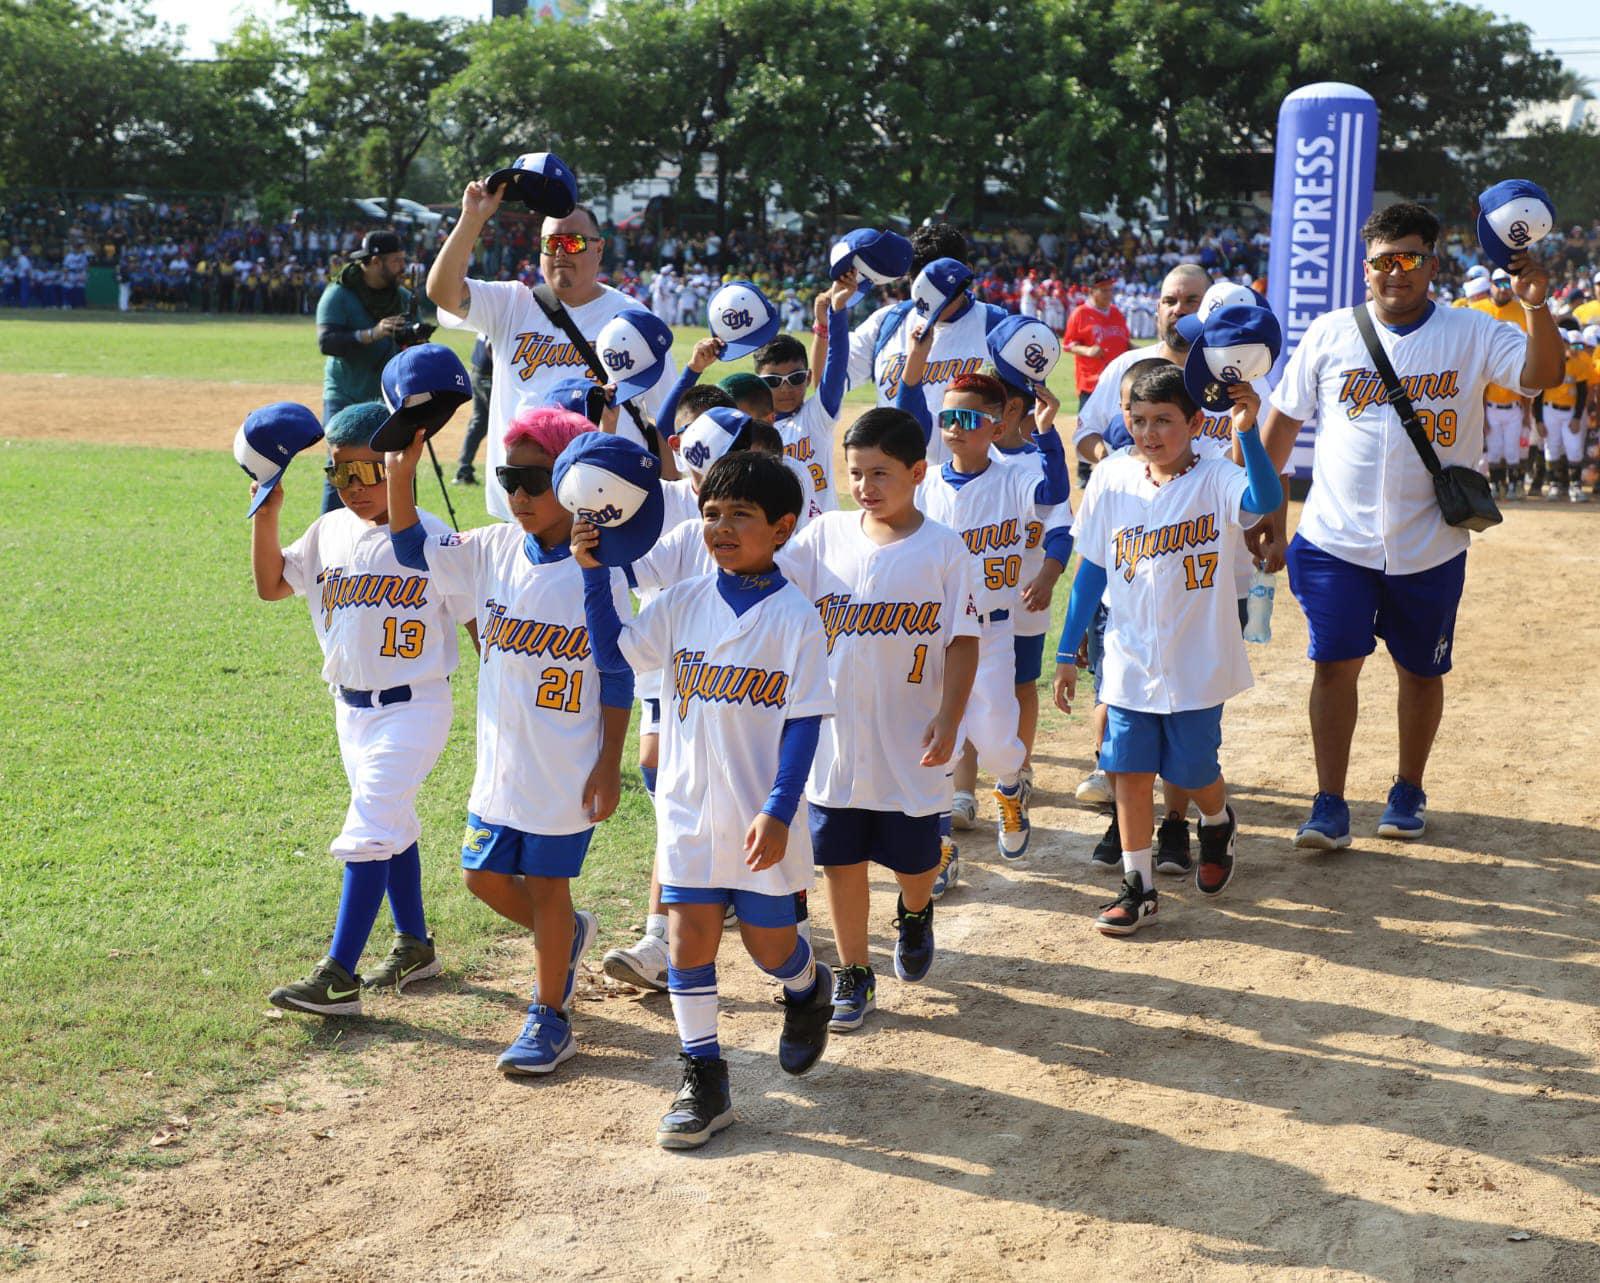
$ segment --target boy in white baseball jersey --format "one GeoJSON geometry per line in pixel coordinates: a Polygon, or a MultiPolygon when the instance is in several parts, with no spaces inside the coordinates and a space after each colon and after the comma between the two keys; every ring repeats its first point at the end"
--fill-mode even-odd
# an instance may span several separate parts
{"type": "MultiPolygon", "coordinates": [[[[299,594],[307,599],[324,660],[322,675],[333,693],[336,728],[352,796],[342,830],[329,849],[344,865],[343,889],[330,951],[304,980],[275,989],[268,999],[277,1007],[326,1015],[360,1015],[362,983],[397,987],[440,974],[440,967],[423,911],[416,795],[446,744],[452,710],[448,679],[457,664],[456,621],[469,611],[446,587],[400,564],[391,549],[383,459],[366,444],[390,414],[380,401],[349,406],[331,418],[324,429],[332,461],[325,470],[343,505],[322,515],[290,547],[280,549],[278,532],[283,486],[274,486],[253,516],[252,565],[258,596],[271,602],[299,594]],[[357,977],[357,965],[386,893],[397,933],[391,953],[376,969],[357,977]]],[[[423,526],[434,535],[449,530],[436,517],[422,513],[423,526]]]]}
{"type": "Polygon", "coordinates": [[[915,493],[927,469],[923,432],[913,416],[887,407],[869,410],[846,432],[845,448],[852,495],[861,511],[825,513],[796,538],[786,557],[814,555],[840,582],[841,591],[820,601],[824,630],[830,641],[838,713],[823,730],[807,790],[814,862],[822,867],[839,957],[831,1028],[855,1030],[875,1006],[875,983],[868,952],[869,860],[890,869],[899,885],[894,966],[901,981],[921,981],[934,960],[932,887],[941,870],[941,818],[950,805],[950,762],[979,660],[974,567],[959,536],[918,511],[915,493]]]}
{"type": "MultiPolygon", "coordinates": [[[[513,521],[429,540],[417,525],[411,487],[423,444],[422,434],[401,454],[388,455],[392,533],[401,562],[427,569],[437,583],[472,600],[478,615],[482,655],[478,684],[477,763],[461,856],[467,888],[491,908],[534,934],[537,964],[535,992],[523,1030],[497,1062],[505,1074],[545,1075],[576,1052],[569,1011],[578,962],[598,928],[593,914],[573,911],[569,881],[579,875],[596,825],[614,812],[620,796],[620,764],[633,698],[631,672],[596,662],[584,617],[583,577],[568,548],[572,518],[551,490],[552,468],[565,445],[594,426],[571,411],[542,407],[518,412],[505,438],[504,462],[494,472],[513,521]]],[[[614,602],[626,607],[626,588],[620,572],[608,580],[614,602]]]]}
{"type": "MultiPolygon", "coordinates": [[[[1043,477],[1037,464],[996,460],[990,453],[1004,406],[1004,390],[994,378],[980,373],[958,376],[946,389],[939,417],[940,434],[948,461],[929,474],[918,494],[918,505],[927,515],[958,532],[979,574],[976,590],[980,629],[980,662],[967,707],[963,735],[996,779],[994,795],[999,811],[997,846],[1004,859],[1019,859],[1028,847],[1030,825],[1021,775],[1026,753],[1018,731],[1012,615],[1015,593],[1021,582],[1022,554],[1027,524],[1070,497],[1070,480],[1060,437],[1048,422],[1032,437],[1043,457],[1043,477]]],[[[915,332],[897,396],[897,406],[913,414],[931,439],[933,431],[920,384],[931,341],[931,324],[915,332]]],[[[964,780],[957,772],[955,803],[971,802],[974,779],[964,780]]]]}
{"type": "Polygon", "coordinates": [[[811,1069],[826,1046],[832,986],[828,969],[815,963],[809,943],[796,929],[794,893],[809,885],[812,874],[801,797],[823,717],[833,713],[826,642],[816,609],[775,567],[774,555],[791,534],[803,500],[800,484],[778,460],[747,451],[728,455],[712,465],[701,487],[702,534],[718,570],[671,586],[631,622],[623,622],[602,570],[590,555],[599,534],[584,522],[573,529],[573,552],[584,568],[586,610],[591,637],[603,661],[670,670],[657,799],[657,871],[669,919],[669,990],[682,1044],[683,1086],[657,1130],[658,1144],[673,1149],[697,1147],[733,1121],[727,1067],[718,1042],[716,964],[726,904],[734,904],[745,946],[760,967],[783,983],[786,1014],[779,1046],[780,1066],[795,1075],[811,1069]]]}
{"type": "Polygon", "coordinates": [[[1151,842],[1154,819],[1151,791],[1156,773],[1189,791],[1202,813],[1196,886],[1210,896],[1224,889],[1233,873],[1236,826],[1218,761],[1223,701],[1252,685],[1232,592],[1230,561],[1242,520],[1277,509],[1282,487],[1254,428],[1260,400],[1246,383],[1228,389],[1246,468],[1196,454],[1193,445],[1203,418],[1177,367],[1159,366],[1138,376],[1130,393],[1129,426],[1137,452],[1104,458],[1091,477],[1076,518],[1076,546],[1080,559],[1057,654],[1055,702],[1066,713],[1076,689],[1076,649],[1109,584],[1111,597],[1099,694],[1107,706],[1107,730],[1099,761],[1113,782],[1126,871],[1122,894],[1095,919],[1103,934],[1130,935],[1157,911],[1151,842]]]}

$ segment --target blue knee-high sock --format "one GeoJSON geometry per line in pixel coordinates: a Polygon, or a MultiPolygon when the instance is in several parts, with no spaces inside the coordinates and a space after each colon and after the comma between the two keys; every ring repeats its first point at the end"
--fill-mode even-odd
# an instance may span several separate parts
{"type": "Polygon", "coordinates": [[[639,768],[642,779],[647,792],[653,799],[656,793],[657,773],[657,768],[646,766],[641,764],[639,768]]]}
{"type": "Polygon", "coordinates": [[[782,983],[786,994],[792,1001],[803,1001],[811,997],[815,990],[818,978],[813,952],[809,941],[805,936],[797,934],[796,946],[788,959],[777,968],[761,968],[782,983]]]}
{"type": "Polygon", "coordinates": [[[388,885],[390,860],[346,863],[341,898],[329,954],[347,970],[353,974],[374,925],[388,885]]]}
{"type": "Polygon", "coordinates": [[[390,907],[396,931],[424,939],[428,938],[422,895],[422,869],[418,844],[413,843],[409,847],[393,856],[389,862],[387,889],[390,907]]]}
{"type": "Polygon", "coordinates": [[[715,963],[684,969],[668,966],[668,987],[671,1004],[684,1052],[690,1056],[719,1059],[721,1055],[717,1029],[718,1001],[715,963]]]}
{"type": "Polygon", "coordinates": [[[941,839],[950,838],[952,835],[952,818],[950,812],[943,812],[939,818],[939,834],[941,839]]]}

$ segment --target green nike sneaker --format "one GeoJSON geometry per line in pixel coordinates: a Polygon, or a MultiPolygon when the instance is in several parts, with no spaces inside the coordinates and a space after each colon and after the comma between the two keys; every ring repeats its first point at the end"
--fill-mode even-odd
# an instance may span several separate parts
{"type": "Polygon", "coordinates": [[[437,957],[433,937],[424,939],[404,933],[396,933],[390,954],[373,970],[361,973],[362,985],[369,988],[391,987],[401,992],[409,983],[438,976],[443,969],[437,957]]]}
{"type": "Polygon", "coordinates": [[[272,990],[268,1000],[275,1006],[288,1010],[303,1011],[326,1016],[337,1015],[362,1015],[361,982],[331,957],[323,957],[306,979],[272,990]]]}

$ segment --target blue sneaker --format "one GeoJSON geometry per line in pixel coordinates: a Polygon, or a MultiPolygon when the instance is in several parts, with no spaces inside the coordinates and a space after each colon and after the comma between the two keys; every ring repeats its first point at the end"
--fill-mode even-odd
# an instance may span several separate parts
{"type": "Polygon", "coordinates": [[[960,854],[958,845],[949,837],[941,837],[941,860],[931,893],[933,899],[939,899],[960,881],[960,854]]]}
{"type": "Polygon", "coordinates": [[[860,1028],[869,1012],[875,1009],[875,976],[871,967],[855,966],[841,966],[834,972],[833,1013],[828,1026],[833,1031],[849,1032],[860,1028]]]}
{"type": "Polygon", "coordinates": [[[914,913],[906,910],[902,898],[897,901],[897,915],[894,921],[899,933],[893,956],[896,976],[902,981],[915,982],[922,980],[929,971],[934,955],[933,904],[931,899],[922,911],[914,913]]]}
{"type": "Polygon", "coordinates": [[[1000,856],[1008,860],[1018,860],[1026,854],[1031,835],[1031,827],[1027,810],[1027,799],[1023,785],[1020,780],[1010,787],[998,786],[992,791],[999,810],[997,829],[997,845],[1000,856]]]}
{"type": "Polygon", "coordinates": [[[1377,831],[1379,836],[1403,839],[1415,839],[1425,832],[1426,795],[1423,790],[1396,775],[1388,797],[1386,807],[1380,819],[1377,831]]]}
{"type": "MultiPolygon", "coordinates": [[[[567,976],[562,996],[562,1010],[569,1010],[575,989],[578,963],[594,942],[598,932],[598,920],[592,912],[580,910],[575,912],[574,933],[567,976]]],[[[537,1002],[537,987],[530,996],[537,1002]]]]}
{"type": "Polygon", "coordinates": [[[552,1072],[561,1062],[575,1054],[576,1044],[571,1032],[569,1021],[558,1012],[535,1002],[529,1007],[527,1020],[517,1038],[498,1059],[497,1066],[506,1075],[543,1075],[552,1072]]]}
{"type": "Polygon", "coordinates": [[[1349,808],[1343,797],[1333,793],[1319,792],[1313,800],[1311,816],[1301,825],[1294,838],[1294,846],[1302,848],[1332,850],[1346,848],[1351,844],[1349,808]]]}

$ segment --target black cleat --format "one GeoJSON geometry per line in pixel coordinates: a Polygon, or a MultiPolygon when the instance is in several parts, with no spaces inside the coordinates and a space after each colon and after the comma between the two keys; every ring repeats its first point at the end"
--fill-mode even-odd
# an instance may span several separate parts
{"type": "Polygon", "coordinates": [[[780,1067],[790,1075],[802,1075],[809,1071],[821,1057],[828,1043],[830,1021],[833,1015],[833,975],[825,965],[818,963],[816,967],[816,981],[811,995],[804,1000],[791,1001],[786,992],[781,1000],[786,1012],[777,1050],[780,1067]]]}

